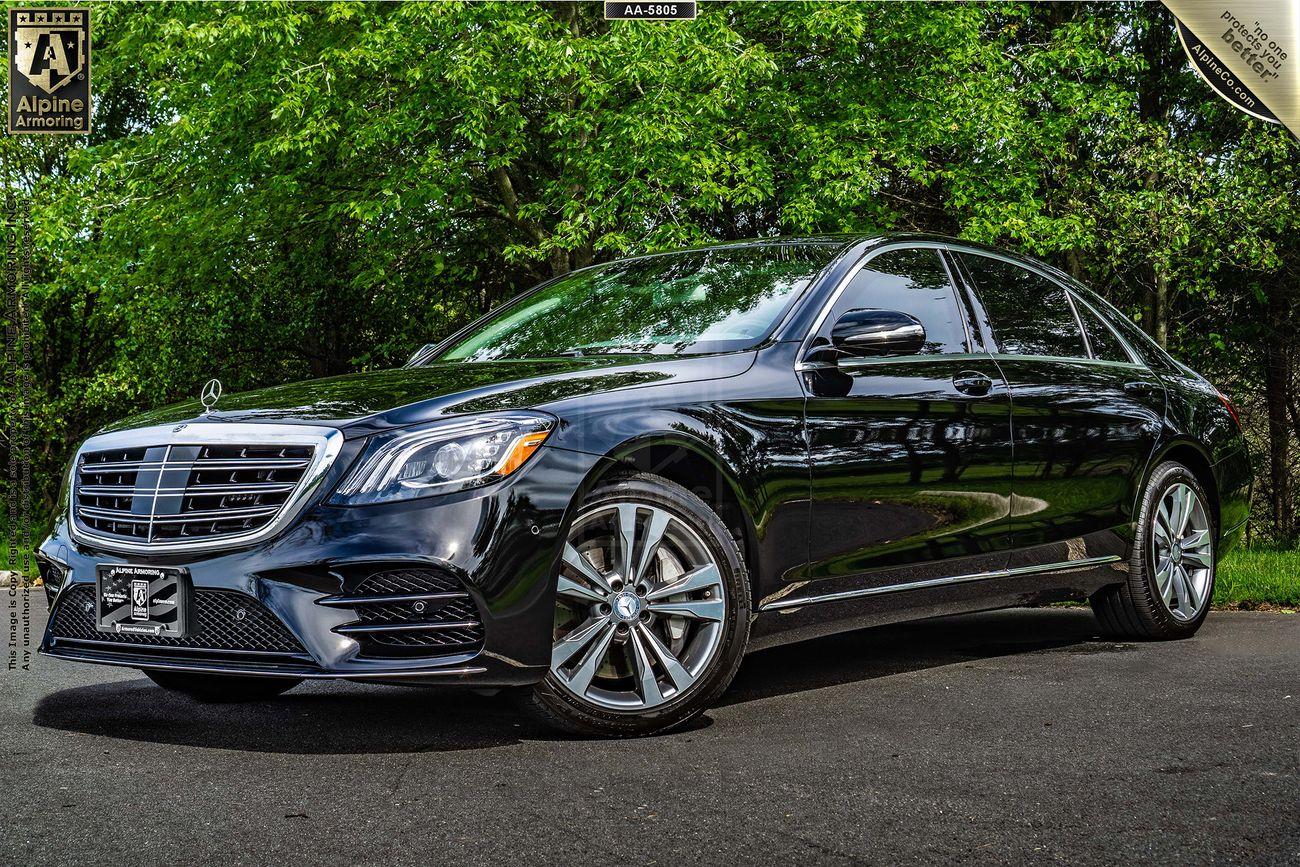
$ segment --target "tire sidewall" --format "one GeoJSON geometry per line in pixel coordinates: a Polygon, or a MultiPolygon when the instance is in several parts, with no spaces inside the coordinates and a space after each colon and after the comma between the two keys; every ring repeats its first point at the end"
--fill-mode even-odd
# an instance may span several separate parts
{"type": "Polygon", "coordinates": [[[719,565],[727,601],[723,634],[713,659],[686,693],[652,709],[636,711],[616,711],[582,701],[561,684],[550,670],[533,691],[534,697],[572,729],[613,735],[638,735],[661,731],[677,726],[699,713],[726,689],[739,666],[748,638],[751,606],[749,578],[735,541],[717,514],[695,495],[674,482],[644,473],[609,481],[592,491],[583,501],[576,516],[615,503],[636,503],[666,510],[695,531],[719,565]]]}
{"type": "Polygon", "coordinates": [[[1131,565],[1141,580],[1140,589],[1151,601],[1150,608],[1152,623],[1160,633],[1173,638],[1188,637],[1197,631],[1209,613],[1217,578],[1218,532],[1217,520],[1203,486],[1189,469],[1177,462],[1165,462],[1155,469],[1148,484],[1142,504],[1131,565]],[[1210,577],[1207,586],[1207,600],[1195,618],[1186,622],[1175,618],[1164,603],[1155,579],[1156,566],[1152,541],[1152,528],[1155,515],[1161,501],[1171,487],[1180,483],[1188,486],[1195,492],[1211,521],[1212,551],[1210,577]]]}

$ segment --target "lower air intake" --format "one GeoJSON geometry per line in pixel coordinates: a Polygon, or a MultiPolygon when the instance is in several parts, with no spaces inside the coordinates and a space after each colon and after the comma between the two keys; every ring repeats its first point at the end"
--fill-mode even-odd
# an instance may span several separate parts
{"type": "Polygon", "coordinates": [[[255,598],[239,592],[196,589],[192,598],[196,629],[184,638],[104,632],[97,631],[95,621],[95,593],[93,585],[70,586],[57,601],[52,617],[51,636],[55,642],[111,644],[127,647],[171,648],[222,653],[253,653],[304,656],[305,650],[279,619],[255,598]]]}
{"type": "Polygon", "coordinates": [[[356,581],[346,580],[343,594],[318,600],[324,606],[353,608],[358,619],[336,627],[335,631],[355,639],[361,646],[361,655],[371,657],[422,657],[477,652],[483,645],[484,629],[477,607],[464,585],[454,576],[441,570],[424,568],[403,568],[369,572],[356,581]]]}

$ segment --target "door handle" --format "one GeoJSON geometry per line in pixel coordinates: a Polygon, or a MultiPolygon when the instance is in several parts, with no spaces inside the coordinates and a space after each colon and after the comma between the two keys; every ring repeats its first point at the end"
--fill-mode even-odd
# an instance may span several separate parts
{"type": "Polygon", "coordinates": [[[971,396],[986,396],[993,386],[993,381],[988,377],[980,373],[972,371],[962,371],[953,377],[953,385],[958,391],[971,396]]]}

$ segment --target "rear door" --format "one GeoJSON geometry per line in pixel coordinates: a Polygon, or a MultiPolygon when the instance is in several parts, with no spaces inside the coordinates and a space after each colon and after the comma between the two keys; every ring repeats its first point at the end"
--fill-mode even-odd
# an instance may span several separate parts
{"type": "Polygon", "coordinates": [[[811,462],[810,578],[814,586],[799,590],[798,596],[857,593],[1000,568],[1006,561],[1006,522],[1010,512],[1011,454],[1008,392],[997,367],[969,324],[969,315],[939,248],[910,246],[887,249],[872,256],[851,279],[817,325],[812,346],[826,345],[835,322],[845,311],[868,308],[902,311],[922,321],[927,341],[919,354],[879,358],[847,358],[804,367],[811,462]]]}
{"type": "Polygon", "coordinates": [[[1010,389],[1014,458],[1012,513],[1009,528],[1013,567],[1122,555],[1126,549],[1125,535],[1145,467],[1159,435],[1164,408],[1164,387],[1109,326],[1060,282],[1011,260],[962,251],[956,255],[973,290],[977,327],[989,337],[997,364],[1010,389]]]}

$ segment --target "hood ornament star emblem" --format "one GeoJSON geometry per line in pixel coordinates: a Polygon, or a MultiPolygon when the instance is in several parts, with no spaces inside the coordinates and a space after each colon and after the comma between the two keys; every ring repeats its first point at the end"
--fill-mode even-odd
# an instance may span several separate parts
{"type": "Polygon", "coordinates": [[[214,406],[221,396],[223,391],[221,382],[217,379],[213,378],[206,383],[201,391],[200,400],[204,408],[203,416],[206,416],[210,414],[214,406]]]}

